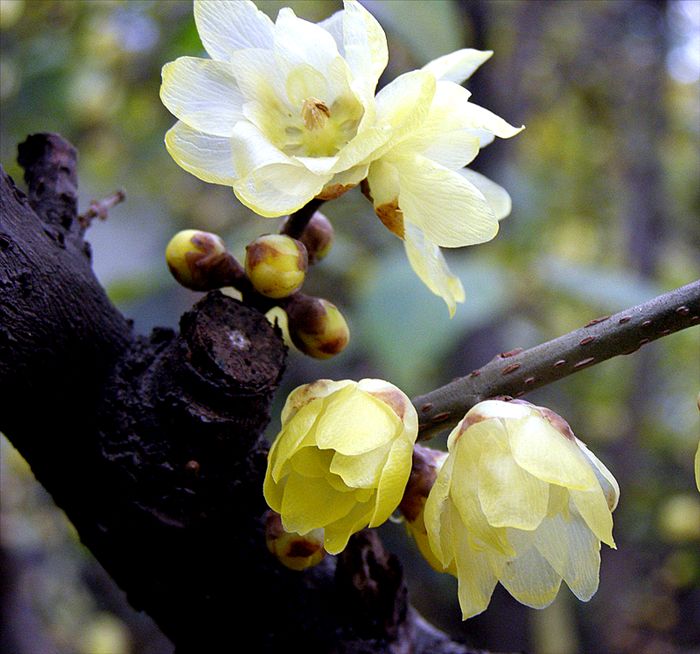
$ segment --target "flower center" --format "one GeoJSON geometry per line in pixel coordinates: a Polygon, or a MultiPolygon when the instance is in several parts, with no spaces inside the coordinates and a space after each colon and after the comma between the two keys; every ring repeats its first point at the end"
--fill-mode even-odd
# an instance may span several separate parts
{"type": "Polygon", "coordinates": [[[304,100],[301,111],[301,115],[305,126],[308,130],[312,131],[324,128],[328,121],[331,115],[330,108],[322,101],[314,97],[310,97],[304,100]]]}

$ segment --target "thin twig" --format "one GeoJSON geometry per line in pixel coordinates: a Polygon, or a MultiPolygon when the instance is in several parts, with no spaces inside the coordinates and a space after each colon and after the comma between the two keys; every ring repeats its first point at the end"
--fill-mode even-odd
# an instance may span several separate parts
{"type": "Polygon", "coordinates": [[[427,439],[458,422],[470,408],[480,401],[495,397],[521,397],[526,393],[618,355],[631,354],[649,342],[683,329],[700,325],[700,280],[659,296],[647,302],[610,316],[593,319],[581,328],[527,350],[514,350],[500,354],[484,366],[442,387],[413,399],[420,421],[420,439],[427,439]]]}
{"type": "Polygon", "coordinates": [[[92,200],[87,210],[78,216],[78,220],[83,230],[87,229],[95,218],[105,221],[107,219],[109,210],[125,200],[126,195],[124,190],[120,189],[110,195],[100,200],[92,200]]]}

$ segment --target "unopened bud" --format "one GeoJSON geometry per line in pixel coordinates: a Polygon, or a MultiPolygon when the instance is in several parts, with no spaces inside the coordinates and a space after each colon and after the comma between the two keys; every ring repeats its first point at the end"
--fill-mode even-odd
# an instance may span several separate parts
{"type": "Polygon", "coordinates": [[[343,316],[336,306],[325,299],[304,296],[287,307],[289,334],[294,345],[302,352],[315,358],[324,359],[329,358],[339,353],[347,346],[350,336],[348,326],[343,316]]]}
{"type": "Polygon", "coordinates": [[[200,291],[212,290],[225,284],[223,272],[232,264],[233,258],[227,251],[223,240],[216,234],[191,229],[178,232],[168,243],[165,253],[167,264],[172,274],[179,283],[189,289],[200,291]]]}
{"type": "MultiPolygon", "coordinates": [[[[307,249],[308,257],[308,263],[312,265],[325,258],[332,248],[334,237],[334,230],[332,224],[323,213],[317,211],[309,220],[298,240],[302,242],[307,249]]],[[[282,225],[282,231],[284,231],[289,219],[282,225]]]]}
{"type": "Polygon", "coordinates": [[[268,511],[266,519],[266,543],[269,551],[284,565],[293,570],[300,571],[317,565],[325,557],[323,529],[315,529],[304,535],[285,531],[282,525],[280,515],[273,511],[268,511]]]}
{"type": "Polygon", "coordinates": [[[254,288],[262,295],[275,299],[286,297],[294,293],[302,286],[308,266],[308,259],[305,246],[300,242],[288,236],[280,234],[267,234],[259,237],[246,246],[245,270],[254,288]]]}

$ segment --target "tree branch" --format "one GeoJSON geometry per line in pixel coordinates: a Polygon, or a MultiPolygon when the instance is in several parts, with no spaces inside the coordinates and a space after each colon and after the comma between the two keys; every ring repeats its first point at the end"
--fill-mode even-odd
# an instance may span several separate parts
{"type": "Polygon", "coordinates": [[[649,342],[683,329],[700,325],[700,281],[696,281],[624,311],[592,320],[581,328],[527,350],[520,349],[502,353],[480,368],[446,385],[413,399],[420,421],[420,438],[427,439],[458,422],[470,408],[479,402],[490,398],[504,396],[518,398],[526,393],[613,357],[633,353],[649,342]]]}

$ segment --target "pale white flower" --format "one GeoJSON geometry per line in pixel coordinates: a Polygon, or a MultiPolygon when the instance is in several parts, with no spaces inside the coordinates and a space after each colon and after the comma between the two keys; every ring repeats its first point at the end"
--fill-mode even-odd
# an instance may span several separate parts
{"type": "Polygon", "coordinates": [[[404,242],[407,255],[414,270],[431,291],[444,299],[452,316],[458,303],[465,299],[461,281],[449,271],[439,247],[460,247],[484,242],[493,238],[498,230],[498,221],[510,213],[510,198],[505,190],[482,175],[465,168],[494,137],[509,138],[521,131],[493,113],[471,102],[469,92],[460,85],[493,53],[464,49],[434,60],[420,70],[400,76],[377,95],[377,120],[392,126],[392,137],[373,153],[365,190],[382,222],[404,242]]]}
{"type": "Polygon", "coordinates": [[[448,455],[426,500],[424,517],[430,548],[442,568],[457,575],[459,602],[465,619],[481,612],[486,608],[496,584],[500,582],[518,601],[534,608],[543,608],[554,600],[563,579],[578,599],[589,600],[598,588],[601,540],[614,548],[612,513],[619,499],[619,487],[611,473],[574,435],[566,422],[549,410],[526,403],[491,400],[480,403],[471,409],[448,437],[448,455]]]}
{"type": "Polygon", "coordinates": [[[179,165],[204,181],[231,186],[239,200],[260,215],[271,217],[287,214],[299,209],[315,197],[334,198],[366,177],[369,154],[389,138],[388,129],[376,128],[374,112],[374,90],[388,60],[385,32],[372,16],[356,0],[345,0],[344,9],[318,25],[299,18],[288,7],[280,10],[275,23],[248,0],[194,0],[194,15],[199,35],[211,59],[182,57],[164,66],[160,99],[179,120],[166,136],[166,148],[179,165]]]}

